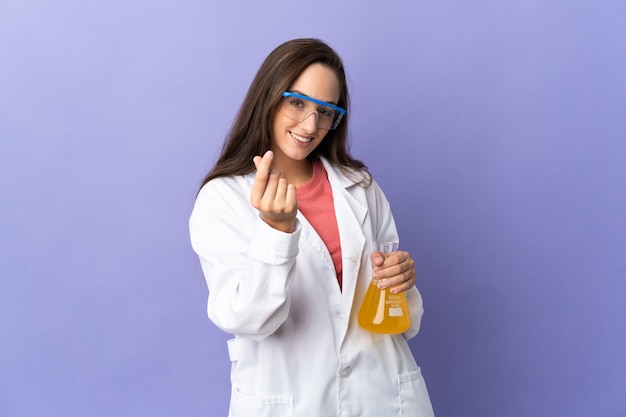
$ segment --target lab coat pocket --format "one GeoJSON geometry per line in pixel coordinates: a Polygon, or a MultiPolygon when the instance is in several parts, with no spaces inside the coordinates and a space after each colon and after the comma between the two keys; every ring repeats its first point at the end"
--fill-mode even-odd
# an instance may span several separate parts
{"type": "Polygon", "coordinates": [[[415,371],[398,375],[399,396],[401,411],[401,416],[406,417],[434,417],[434,413],[432,407],[426,385],[421,373],[420,367],[415,371]]]}
{"type": "Polygon", "coordinates": [[[267,396],[259,397],[242,394],[236,387],[232,391],[230,417],[293,417],[293,396],[267,396]]]}

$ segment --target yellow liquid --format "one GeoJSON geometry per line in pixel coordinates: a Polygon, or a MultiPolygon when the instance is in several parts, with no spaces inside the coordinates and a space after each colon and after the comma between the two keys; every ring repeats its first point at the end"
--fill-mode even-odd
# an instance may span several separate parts
{"type": "Polygon", "coordinates": [[[392,294],[387,289],[383,290],[379,289],[374,282],[371,282],[360,309],[358,317],[358,322],[360,326],[372,332],[388,334],[397,334],[405,332],[410,326],[410,317],[404,293],[398,294],[392,294]]]}

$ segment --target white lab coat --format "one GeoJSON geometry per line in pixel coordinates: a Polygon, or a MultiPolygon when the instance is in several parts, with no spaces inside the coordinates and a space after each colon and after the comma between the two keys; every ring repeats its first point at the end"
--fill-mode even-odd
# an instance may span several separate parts
{"type": "Polygon", "coordinates": [[[283,233],[268,226],[250,204],[250,194],[255,174],[215,179],[206,184],[199,193],[190,220],[191,243],[199,257],[209,290],[207,315],[221,329],[236,336],[227,343],[232,363],[230,417],[431,417],[433,413],[425,383],[406,341],[418,333],[423,310],[421,297],[416,287],[406,292],[412,323],[411,328],[402,335],[381,335],[364,330],[357,323],[358,310],[370,281],[370,242],[397,240],[397,232],[387,199],[375,181],[368,189],[355,184],[327,161],[323,159],[333,192],[342,251],[343,273],[343,292],[339,288],[332,259],[323,241],[300,212],[297,216],[296,230],[292,233],[283,233]]]}

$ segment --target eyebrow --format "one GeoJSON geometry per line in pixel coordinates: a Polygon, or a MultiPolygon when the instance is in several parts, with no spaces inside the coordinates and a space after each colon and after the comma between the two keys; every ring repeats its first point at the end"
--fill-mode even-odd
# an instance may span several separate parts
{"type": "MultiPolygon", "coordinates": [[[[314,98],[298,90],[289,90],[291,91],[298,94],[311,98],[314,98]]],[[[326,103],[332,104],[336,106],[337,106],[337,102],[333,101],[329,101],[317,99],[318,101],[322,101],[326,103]]]]}

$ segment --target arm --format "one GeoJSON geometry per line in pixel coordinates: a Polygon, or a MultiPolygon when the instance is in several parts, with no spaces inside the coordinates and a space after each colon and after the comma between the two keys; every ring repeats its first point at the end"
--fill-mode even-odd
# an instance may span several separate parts
{"type": "MultiPolygon", "coordinates": [[[[419,330],[423,313],[423,304],[421,296],[415,285],[416,279],[415,263],[408,251],[396,251],[385,258],[381,252],[376,251],[371,254],[371,260],[373,267],[373,273],[372,278],[380,280],[378,286],[382,289],[389,289],[393,293],[404,293],[406,298],[411,318],[411,326],[404,334],[407,339],[414,337],[419,330]]],[[[378,219],[376,233],[377,241],[399,241],[396,227],[389,203],[382,190],[377,183],[373,182],[374,192],[376,196],[375,205],[378,219]]]]}
{"type": "Polygon", "coordinates": [[[249,203],[249,189],[243,186],[240,180],[229,178],[211,181],[200,191],[190,219],[190,232],[192,247],[198,255],[209,290],[208,309],[209,318],[222,330],[243,337],[259,340],[273,333],[285,320],[289,314],[290,297],[289,288],[295,273],[295,261],[298,250],[300,226],[296,221],[293,233],[285,233],[269,226],[249,203]]]}

